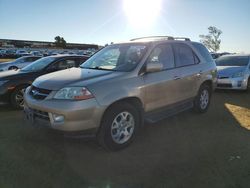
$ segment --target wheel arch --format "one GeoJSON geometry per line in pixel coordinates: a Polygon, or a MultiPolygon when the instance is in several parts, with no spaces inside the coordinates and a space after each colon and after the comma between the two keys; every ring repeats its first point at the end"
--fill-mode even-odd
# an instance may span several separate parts
{"type": "MultiPolygon", "coordinates": [[[[140,115],[140,126],[142,126],[144,122],[143,119],[144,119],[143,116],[144,112],[143,105],[142,101],[137,97],[126,97],[128,98],[123,98],[118,100],[114,102],[109,105],[108,106],[105,110],[102,116],[100,123],[101,123],[99,127],[100,130],[100,128],[102,123],[105,116],[110,109],[116,105],[122,103],[127,103],[133,106],[135,106],[138,111],[140,115]]],[[[98,131],[99,133],[99,130],[98,131]]]]}
{"type": "Polygon", "coordinates": [[[213,85],[213,81],[211,80],[206,80],[202,82],[199,88],[200,88],[205,85],[210,87],[211,91],[212,92],[214,88],[213,85]]]}

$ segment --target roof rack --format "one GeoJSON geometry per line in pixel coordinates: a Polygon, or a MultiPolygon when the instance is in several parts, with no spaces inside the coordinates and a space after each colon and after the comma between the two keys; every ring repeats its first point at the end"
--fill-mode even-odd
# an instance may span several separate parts
{"type": "Polygon", "coordinates": [[[158,39],[165,40],[180,40],[191,41],[189,38],[181,37],[164,36],[150,36],[146,37],[136,38],[130,40],[130,41],[134,41],[147,39],[158,40],[156,39],[160,40],[158,39]]]}
{"type": "Polygon", "coordinates": [[[182,37],[174,37],[175,40],[180,40],[191,41],[190,38],[182,37]]]}

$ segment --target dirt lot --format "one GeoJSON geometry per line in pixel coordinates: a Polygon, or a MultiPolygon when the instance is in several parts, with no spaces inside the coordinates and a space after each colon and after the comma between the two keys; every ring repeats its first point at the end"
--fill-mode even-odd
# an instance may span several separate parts
{"type": "Polygon", "coordinates": [[[13,61],[15,59],[8,59],[0,58],[0,63],[5,62],[13,61]]]}
{"type": "Polygon", "coordinates": [[[198,115],[190,111],[178,115],[155,124],[147,124],[135,142],[127,149],[114,153],[106,152],[91,140],[68,139],[45,129],[41,129],[25,126],[22,122],[22,112],[12,110],[5,106],[0,107],[0,188],[17,187],[68,187],[72,188],[83,187],[100,187],[104,188],[123,187],[140,188],[144,187],[191,188],[247,188],[250,184],[250,133],[247,129],[250,123],[250,94],[239,92],[222,91],[214,94],[211,107],[206,114],[198,115]]]}

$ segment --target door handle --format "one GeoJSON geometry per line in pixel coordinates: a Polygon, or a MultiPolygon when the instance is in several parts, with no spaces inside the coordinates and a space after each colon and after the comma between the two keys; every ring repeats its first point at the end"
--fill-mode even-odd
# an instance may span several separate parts
{"type": "Polygon", "coordinates": [[[203,73],[203,71],[199,71],[199,73],[197,73],[197,76],[200,77],[203,73]]]}
{"type": "Polygon", "coordinates": [[[177,80],[181,79],[179,76],[174,76],[174,80],[177,80]]]}

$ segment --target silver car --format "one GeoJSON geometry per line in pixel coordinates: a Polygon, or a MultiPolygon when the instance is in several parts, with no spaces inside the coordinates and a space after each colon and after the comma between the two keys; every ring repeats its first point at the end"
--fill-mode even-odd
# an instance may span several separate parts
{"type": "Polygon", "coordinates": [[[13,70],[20,69],[39,59],[42,57],[40,56],[23,56],[25,57],[21,57],[13,61],[9,62],[0,63],[0,72],[2,71],[13,70]]]}
{"type": "Polygon", "coordinates": [[[111,150],[116,150],[124,148],[132,142],[138,132],[144,121],[155,122],[167,117],[191,108],[198,112],[203,113],[207,111],[209,105],[212,92],[216,83],[216,65],[208,51],[202,44],[193,42],[186,38],[182,41],[180,38],[166,37],[153,37],[149,38],[134,39],[130,42],[110,45],[106,47],[94,55],[78,68],[73,68],[42,76],[35,80],[32,85],[25,91],[25,105],[24,109],[26,118],[31,124],[38,124],[73,134],[83,131],[96,135],[100,144],[111,150]]]}
{"type": "Polygon", "coordinates": [[[246,90],[250,90],[250,60],[249,55],[226,55],[217,59],[216,62],[218,73],[217,88],[221,89],[225,89],[246,90]]]}

